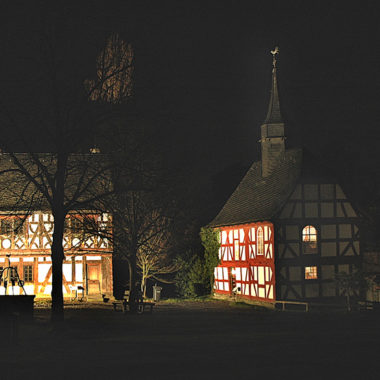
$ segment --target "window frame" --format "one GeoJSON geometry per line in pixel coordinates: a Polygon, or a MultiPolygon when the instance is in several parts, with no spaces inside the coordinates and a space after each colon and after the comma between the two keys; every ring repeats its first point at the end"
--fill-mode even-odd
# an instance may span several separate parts
{"type": "Polygon", "coordinates": [[[234,243],[234,259],[235,261],[239,261],[240,259],[240,245],[239,240],[236,240],[235,238],[234,243]]]}
{"type": "Polygon", "coordinates": [[[12,236],[14,230],[14,226],[13,219],[9,218],[3,218],[1,219],[0,220],[0,235],[8,238],[12,236]]]}
{"type": "Polygon", "coordinates": [[[302,252],[308,254],[310,254],[317,253],[318,247],[318,231],[316,227],[312,225],[307,225],[302,228],[302,237],[301,235],[302,243],[302,252]]]}
{"type": "Polygon", "coordinates": [[[309,280],[317,280],[318,278],[318,267],[316,266],[305,266],[304,269],[304,279],[308,281],[309,280]]]}
{"type": "Polygon", "coordinates": [[[257,229],[257,241],[256,239],[257,247],[257,255],[264,255],[264,230],[262,226],[259,226],[257,229]]]}
{"type": "Polygon", "coordinates": [[[23,279],[25,283],[33,283],[34,281],[33,264],[29,264],[25,265],[24,263],[23,268],[23,279]],[[25,269],[28,268],[30,268],[30,271],[28,270],[25,269]],[[28,274],[28,278],[27,276],[28,274]]]}

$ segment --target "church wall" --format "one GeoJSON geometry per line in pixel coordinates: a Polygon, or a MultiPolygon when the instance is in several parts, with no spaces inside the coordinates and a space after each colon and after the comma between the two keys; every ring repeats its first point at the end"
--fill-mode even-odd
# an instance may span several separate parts
{"type": "Polygon", "coordinates": [[[236,296],[253,300],[270,301],[275,301],[275,289],[274,252],[273,243],[274,245],[273,224],[266,222],[262,223],[254,223],[220,228],[219,233],[221,246],[219,252],[220,264],[215,269],[214,276],[215,280],[214,285],[214,293],[232,296],[236,296]]]}
{"type": "Polygon", "coordinates": [[[278,299],[309,299],[341,296],[335,282],[335,274],[339,272],[350,273],[360,267],[361,261],[359,233],[359,225],[360,219],[339,185],[335,183],[316,183],[298,183],[275,222],[275,250],[277,281],[278,285],[277,290],[278,299]],[[315,236],[308,230],[307,226],[315,227],[315,236]],[[315,237],[315,241],[309,241],[315,237]]]}

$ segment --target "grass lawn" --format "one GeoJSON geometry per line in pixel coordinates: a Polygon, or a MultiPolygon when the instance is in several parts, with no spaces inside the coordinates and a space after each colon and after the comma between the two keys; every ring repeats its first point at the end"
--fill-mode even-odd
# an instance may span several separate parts
{"type": "Polygon", "coordinates": [[[66,310],[66,322],[63,331],[53,334],[49,322],[50,309],[42,305],[36,309],[34,322],[21,322],[19,328],[19,340],[17,345],[10,345],[3,339],[0,358],[0,379],[144,379],[252,379],[259,378],[272,379],[380,379],[380,341],[379,314],[371,312],[354,313],[334,312],[284,313],[260,309],[247,305],[214,300],[201,302],[188,301],[176,302],[161,302],[155,307],[153,314],[131,315],[113,311],[111,303],[68,303],[66,310]]]}

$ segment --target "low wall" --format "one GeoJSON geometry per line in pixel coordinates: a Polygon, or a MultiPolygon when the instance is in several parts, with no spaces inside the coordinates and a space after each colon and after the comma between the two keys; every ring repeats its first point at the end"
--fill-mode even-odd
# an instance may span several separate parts
{"type": "Polygon", "coordinates": [[[23,318],[33,318],[34,302],[35,295],[2,295],[0,298],[0,315],[3,316],[8,315],[13,313],[17,313],[23,318]]]}

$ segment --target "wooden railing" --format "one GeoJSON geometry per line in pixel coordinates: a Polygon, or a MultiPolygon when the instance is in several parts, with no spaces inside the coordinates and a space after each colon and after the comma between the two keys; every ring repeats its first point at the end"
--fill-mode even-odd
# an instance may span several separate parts
{"type": "MultiPolygon", "coordinates": [[[[286,305],[302,305],[306,308],[302,311],[308,312],[309,310],[309,304],[308,302],[290,301],[275,301],[275,305],[280,304],[282,305],[281,310],[281,311],[285,311],[290,309],[286,309],[286,305]]],[[[292,311],[297,311],[293,309],[292,311]]]]}

